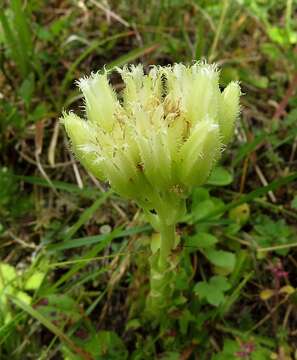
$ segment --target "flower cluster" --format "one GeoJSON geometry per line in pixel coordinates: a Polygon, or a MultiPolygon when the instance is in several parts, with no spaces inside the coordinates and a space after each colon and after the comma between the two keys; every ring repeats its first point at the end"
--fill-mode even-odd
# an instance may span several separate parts
{"type": "MultiPolygon", "coordinates": [[[[118,97],[109,82],[107,72],[93,74],[88,78],[81,79],[78,84],[84,96],[87,121],[70,112],[63,115],[63,122],[72,144],[73,151],[86,169],[103,181],[108,181],[115,192],[125,197],[136,200],[141,207],[148,210],[153,209],[160,214],[167,212],[168,206],[178,208],[179,201],[187,196],[192,187],[205,182],[222,151],[233,135],[235,121],[239,113],[240,88],[238,82],[231,82],[222,93],[219,87],[219,72],[215,66],[204,63],[196,63],[190,66],[179,64],[163,67],[155,66],[145,75],[142,65],[126,67],[118,70],[126,86],[118,97]]],[[[176,221],[176,215],[172,221],[176,221]]]]}

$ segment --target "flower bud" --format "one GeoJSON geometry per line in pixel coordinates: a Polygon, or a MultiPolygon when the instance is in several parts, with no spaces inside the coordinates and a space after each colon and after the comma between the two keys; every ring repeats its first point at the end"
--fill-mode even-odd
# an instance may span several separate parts
{"type": "Polygon", "coordinates": [[[231,82],[225,89],[221,95],[219,106],[219,116],[218,116],[220,128],[222,139],[223,144],[227,144],[231,139],[233,135],[235,122],[239,115],[240,111],[240,107],[239,100],[241,93],[240,87],[238,82],[231,82]]]}
{"type": "Polygon", "coordinates": [[[221,149],[219,126],[210,120],[204,120],[197,123],[192,133],[180,149],[179,158],[179,175],[180,181],[190,187],[203,184],[207,179],[213,166],[219,157],[221,149]]]}
{"type": "Polygon", "coordinates": [[[71,112],[69,113],[64,113],[62,120],[68,135],[71,140],[72,149],[77,157],[89,172],[93,174],[100,179],[103,180],[105,179],[102,169],[100,150],[96,142],[95,132],[91,125],[87,121],[83,120],[78,116],[71,112]]]}
{"type": "Polygon", "coordinates": [[[109,84],[106,73],[104,74],[100,74],[93,74],[88,78],[83,78],[78,81],[78,85],[83,93],[85,100],[86,111],[88,118],[92,123],[100,125],[103,129],[107,131],[111,131],[115,120],[114,116],[118,102],[112,88],[109,84]]]}

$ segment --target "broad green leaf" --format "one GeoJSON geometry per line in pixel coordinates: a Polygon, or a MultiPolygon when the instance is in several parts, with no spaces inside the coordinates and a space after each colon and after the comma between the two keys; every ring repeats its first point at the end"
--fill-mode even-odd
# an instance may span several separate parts
{"type": "Polygon", "coordinates": [[[213,265],[231,270],[234,268],[235,264],[235,256],[233,253],[221,250],[207,249],[206,248],[205,253],[205,254],[208,259],[213,265]]]}
{"type": "Polygon", "coordinates": [[[206,282],[200,282],[194,286],[194,292],[200,296],[202,298],[206,298],[208,294],[209,290],[209,284],[206,282]]]}
{"type": "Polygon", "coordinates": [[[244,203],[234,208],[229,211],[229,218],[235,222],[240,225],[244,225],[248,220],[250,216],[250,206],[246,203],[244,203]]]}
{"type": "Polygon", "coordinates": [[[203,299],[204,298],[206,299],[208,303],[214,306],[217,306],[224,302],[225,298],[224,296],[224,292],[228,290],[230,287],[230,285],[226,278],[221,276],[215,276],[211,278],[209,282],[204,281],[199,283],[195,285],[194,290],[194,291],[197,295],[203,299]]]}
{"type": "Polygon", "coordinates": [[[222,291],[226,291],[230,289],[231,285],[230,284],[226,278],[227,277],[219,276],[213,276],[210,280],[210,284],[222,291]]]}
{"type": "Polygon", "coordinates": [[[44,273],[37,270],[25,281],[24,285],[24,289],[27,290],[34,290],[38,289],[41,285],[43,281],[45,275],[44,273]]]}
{"type": "Polygon", "coordinates": [[[131,330],[135,330],[141,327],[141,321],[139,319],[135,318],[135,319],[128,320],[125,327],[125,331],[131,330]]]}
{"type": "Polygon", "coordinates": [[[217,306],[224,302],[225,297],[224,296],[223,292],[216,288],[217,287],[211,286],[209,289],[207,296],[207,299],[208,303],[214,306],[217,306]]]}
{"type": "Polygon", "coordinates": [[[32,300],[31,296],[30,296],[26,293],[22,291],[17,291],[15,294],[16,298],[17,298],[23,302],[24,303],[28,305],[30,304],[32,300]]]}
{"type": "Polygon", "coordinates": [[[219,186],[224,186],[228,185],[233,182],[233,177],[231,173],[229,171],[222,167],[216,167],[212,172],[207,182],[207,184],[219,186]]]}
{"type": "Polygon", "coordinates": [[[198,187],[194,189],[192,195],[192,210],[193,212],[196,207],[200,206],[201,202],[208,200],[209,200],[210,197],[209,192],[207,189],[200,187],[198,187]]]}
{"type": "Polygon", "coordinates": [[[0,263],[0,289],[5,285],[12,282],[17,278],[17,274],[16,271],[14,267],[8,264],[2,263],[0,263]]]}
{"type": "Polygon", "coordinates": [[[214,236],[208,233],[204,233],[202,232],[187,238],[185,244],[185,246],[189,247],[198,248],[207,248],[211,247],[218,242],[217,238],[214,236]]]}

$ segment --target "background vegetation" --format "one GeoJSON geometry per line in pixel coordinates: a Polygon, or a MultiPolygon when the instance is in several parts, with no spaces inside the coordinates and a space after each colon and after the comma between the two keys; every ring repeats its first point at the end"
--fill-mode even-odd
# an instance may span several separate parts
{"type": "MultiPolygon", "coordinates": [[[[0,359],[156,359],[169,360],[204,359],[221,360],[244,359],[297,359],[297,262],[296,258],[297,232],[297,95],[297,0],[117,0],[111,1],[89,0],[71,1],[9,0],[0,5],[0,240],[0,359]],[[179,228],[182,238],[183,257],[172,305],[164,321],[149,324],[142,319],[142,312],[148,285],[148,257],[152,231],[135,205],[122,200],[85,172],[70,153],[65,133],[58,123],[63,108],[81,111],[81,97],[75,86],[75,79],[106,66],[110,68],[128,63],[161,64],[191,61],[203,58],[220,64],[222,86],[234,79],[240,79],[243,91],[242,112],[232,147],[225,151],[221,164],[204,188],[195,189],[188,204],[188,214],[179,228]]],[[[115,76],[112,81],[117,88],[122,87],[119,78],[115,76]]]]}

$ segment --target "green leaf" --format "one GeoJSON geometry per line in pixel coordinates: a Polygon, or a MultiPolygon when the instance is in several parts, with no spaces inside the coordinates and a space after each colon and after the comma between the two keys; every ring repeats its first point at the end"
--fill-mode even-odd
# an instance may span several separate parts
{"type": "Polygon", "coordinates": [[[297,210],[297,195],[295,195],[291,203],[291,206],[292,208],[297,210]]]}
{"type": "Polygon", "coordinates": [[[208,303],[214,306],[217,306],[224,302],[225,298],[224,296],[224,292],[230,289],[230,285],[226,278],[222,276],[215,276],[210,279],[209,283],[205,281],[204,282],[200,282],[194,286],[194,292],[199,296],[206,299],[208,303]]]}
{"type": "MultiPolygon", "coordinates": [[[[96,334],[92,334],[86,340],[76,339],[76,343],[89,354],[92,355],[92,359],[104,360],[108,360],[127,359],[128,353],[123,342],[119,336],[115,332],[111,331],[101,331],[96,334]]],[[[77,356],[71,351],[68,348],[64,347],[63,350],[65,360],[80,360],[82,357],[77,356]]]]}
{"type": "Polygon", "coordinates": [[[231,173],[229,171],[222,167],[216,167],[212,172],[207,182],[207,184],[218,186],[224,186],[228,185],[233,182],[233,177],[231,173]]]}
{"type": "Polygon", "coordinates": [[[275,252],[280,255],[286,255],[291,248],[286,246],[293,243],[295,239],[294,234],[291,228],[287,224],[284,219],[281,219],[276,221],[272,219],[265,215],[259,215],[255,221],[253,238],[254,237],[256,241],[258,246],[262,248],[271,247],[276,247],[275,252]],[[280,246],[279,250],[277,246],[280,246]],[[284,248],[281,247],[285,246],[284,248]]]}
{"type": "Polygon", "coordinates": [[[191,213],[186,215],[185,217],[185,221],[189,221],[193,223],[201,220],[207,218],[215,217],[219,217],[220,215],[220,209],[224,208],[224,204],[222,200],[214,197],[213,197],[209,199],[201,202],[198,206],[193,207],[193,209],[191,213]],[[211,215],[214,214],[214,216],[211,215]]]}
{"type": "Polygon", "coordinates": [[[125,331],[131,330],[135,330],[140,328],[141,326],[141,321],[139,319],[135,318],[135,319],[128,320],[125,327],[125,331]]]}
{"type": "Polygon", "coordinates": [[[25,290],[34,290],[38,289],[41,285],[43,281],[45,275],[44,273],[39,271],[35,271],[25,282],[24,287],[25,290]]]}
{"type": "Polygon", "coordinates": [[[225,297],[224,296],[223,292],[222,292],[218,289],[214,287],[210,287],[207,296],[207,300],[209,303],[210,304],[214,306],[217,306],[224,302],[225,297]]]}
{"type": "Polygon", "coordinates": [[[162,356],[161,360],[179,360],[181,355],[179,352],[173,352],[169,351],[171,352],[167,352],[162,356]]]}
{"type": "Polygon", "coordinates": [[[233,253],[221,250],[208,249],[204,251],[207,258],[213,265],[231,270],[233,270],[233,269],[235,265],[235,256],[233,253]]]}
{"type": "Polygon", "coordinates": [[[200,248],[207,248],[211,247],[218,242],[217,238],[210,234],[201,232],[193,236],[187,238],[185,244],[185,246],[189,247],[200,248]]]}
{"type": "Polygon", "coordinates": [[[272,43],[263,43],[260,47],[262,53],[270,59],[268,60],[276,61],[283,57],[284,55],[279,48],[279,47],[272,43]]]}
{"type": "Polygon", "coordinates": [[[186,335],[188,330],[189,324],[191,321],[195,321],[195,316],[187,309],[185,309],[182,313],[179,319],[179,324],[180,330],[182,334],[182,335],[186,335]]]}
{"type": "Polygon", "coordinates": [[[17,280],[17,275],[16,271],[14,267],[8,264],[4,263],[0,263],[0,289],[7,284],[10,283],[10,284],[16,280],[17,280]]]}
{"type": "Polygon", "coordinates": [[[235,354],[239,349],[239,345],[236,341],[228,339],[227,338],[224,342],[224,344],[223,351],[219,353],[214,355],[212,358],[212,360],[234,360],[236,359],[235,354]]]}
{"type": "Polygon", "coordinates": [[[192,201],[191,212],[184,217],[183,221],[187,222],[191,222],[193,223],[198,221],[202,219],[208,218],[213,213],[218,216],[220,212],[219,209],[224,208],[224,203],[222,200],[215,197],[211,197],[208,190],[201,187],[199,187],[193,190],[192,197],[192,201]]]}
{"type": "Polygon", "coordinates": [[[68,295],[64,294],[50,294],[43,297],[37,302],[35,307],[39,312],[41,314],[46,317],[50,321],[55,322],[60,325],[62,324],[61,319],[65,319],[63,321],[74,323],[81,319],[81,315],[80,308],[76,301],[68,295]]]}
{"type": "Polygon", "coordinates": [[[236,81],[240,80],[240,77],[237,69],[233,66],[224,66],[221,71],[220,77],[220,81],[223,86],[227,86],[231,81],[236,81]]]}
{"type": "Polygon", "coordinates": [[[35,87],[35,81],[34,76],[31,72],[28,77],[26,77],[24,81],[22,83],[18,91],[19,96],[21,97],[25,104],[27,108],[28,108],[31,102],[35,87]]]}
{"type": "Polygon", "coordinates": [[[210,197],[209,192],[207,189],[200,187],[198,187],[194,189],[192,195],[192,208],[198,207],[200,203],[204,201],[209,199],[210,197]]]}
{"type": "MultiPolygon", "coordinates": [[[[200,217],[194,219],[198,222],[203,222],[208,219],[219,215],[224,213],[237,206],[241,204],[250,202],[257,198],[266,195],[270,191],[274,191],[282,186],[289,184],[293,182],[297,179],[297,171],[290,175],[274,180],[267,185],[256,189],[245,195],[240,196],[239,198],[225,205],[221,206],[217,205],[213,210],[209,212],[205,212],[205,213],[202,217],[200,213],[200,217]]],[[[187,216],[185,220],[188,220],[187,216]]]]}
{"type": "Polygon", "coordinates": [[[268,77],[259,75],[253,72],[251,75],[251,72],[244,69],[241,69],[240,72],[240,77],[242,81],[252,85],[261,89],[265,89],[267,88],[269,84],[269,80],[268,77]]]}
{"type": "Polygon", "coordinates": [[[202,298],[206,298],[209,292],[209,287],[210,287],[208,283],[206,282],[199,282],[199,283],[195,285],[194,290],[195,293],[197,294],[202,298]]]}
{"type": "Polygon", "coordinates": [[[235,222],[240,225],[244,225],[249,219],[250,215],[250,206],[246,203],[244,203],[234,208],[229,211],[229,218],[235,222]]]}
{"type": "Polygon", "coordinates": [[[62,311],[79,310],[75,308],[78,308],[76,303],[74,299],[68,295],[64,294],[51,294],[46,297],[46,298],[48,302],[48,306],[56,307],[58,309],[62,311]]]}
{"type": "Polygon", "coordinates": [[[297,32],[292,31],[288,32],[287,29],[275,26],[272,26],[267,29],[267,32],[272,41],[273,41],[278,44],[284,46],[288,46],[297,42],[296,33],[297,32]]]}
{"type": "Polygon", "coordinates": [[[31,296],[30,296],[26,293],[22,291],[18,291],[13,295],[17,296],[15,297],[20,300],[24,303],[28,305],[30,305],[32,300],[31,296]]]}
{"type": "Polygon", "coordinates": [[[225,277],[221,276],[213,276],[210,280],[210,284],[217,288],[221,291],[223,292],[229,290],[231,286],[227,279],[225,277]]]}

